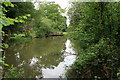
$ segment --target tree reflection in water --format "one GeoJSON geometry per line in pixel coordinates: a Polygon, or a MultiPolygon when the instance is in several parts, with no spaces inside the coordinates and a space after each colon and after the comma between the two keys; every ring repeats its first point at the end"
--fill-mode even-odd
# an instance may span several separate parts
{"type": "Polygon", "coordinates": [[[16,42],[10,43],[10,47],[6,50],[6,61],[4,61],[10,65],[13,65],[17,67],[21,70],[21,74],[22,74],[24,78],[38,78],[42,77],[47,78],[58,78],[60,76],[64,77],[65,69],[66,66],[70,66],[74,61],[76,57],[77,56],[71,54],[75,54],[75,51],[74,51],[71,43],[70,40],[67,40],[63,37],[48,37],[50,38],[34,39],[22,42],[16,42]]]}

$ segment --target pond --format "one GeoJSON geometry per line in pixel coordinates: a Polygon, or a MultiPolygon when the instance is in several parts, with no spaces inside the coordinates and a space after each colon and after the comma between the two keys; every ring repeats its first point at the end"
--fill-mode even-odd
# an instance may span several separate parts
{"type": "Polygon", "coordinates": [[[74,51],[73,44],[70,40],[63,37],[59,37],[59,36],[57,37],[52,37],[37,39],[33,39],[25,41],[19,42],[13,42],[9,44],[9,48],[6,50],[6,54],[5,55],[6,59],[5,62],[10,65],[13,65],[18,68],[21,72],[21,73],[24,77],[25,78],[58,78],[60,77],[65,78],[65,74],[66,70],[67,69],[72,65],[76,58],[76,52],[74,51]]]}

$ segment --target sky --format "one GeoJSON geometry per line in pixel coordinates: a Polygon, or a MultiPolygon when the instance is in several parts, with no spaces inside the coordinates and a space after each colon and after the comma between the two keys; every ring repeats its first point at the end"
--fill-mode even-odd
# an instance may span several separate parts
{"type": "Polygon", "coordinates": [[[54,2],[60,5],[62,9],[66,9],[64,8],[68,7],[69,3],[70,0],[33,0],[36,1],[46,1],[50,2],[51,1],[56,1],[54,2]]]}

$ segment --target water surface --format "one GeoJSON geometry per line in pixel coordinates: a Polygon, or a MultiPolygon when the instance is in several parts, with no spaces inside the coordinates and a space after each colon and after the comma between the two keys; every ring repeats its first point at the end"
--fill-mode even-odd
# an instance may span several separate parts
{"type": "Polygon", "coordinates": [[[10,45],[8,49],[6,51],[6,61],[4,61],[10,65],[13,65],[17,67],[17,68],[21,70],[21,74],[25,77],[23,78],[42,78],[40,77],[47,78],[54,78],[65,77],[65,73],[67,68],[72,65],[76,58],[76,51],[75,53],[73,46],[72,48],[72,44],[70,40],[63,37],[48,37],[50,38],[34,39],[30,40],[21,42],[15,42],[8,44],[10,45]]]}

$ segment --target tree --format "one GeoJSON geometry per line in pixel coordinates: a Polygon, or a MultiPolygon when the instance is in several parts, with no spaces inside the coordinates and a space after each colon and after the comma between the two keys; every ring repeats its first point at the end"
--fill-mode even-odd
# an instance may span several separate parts
{"type": "MultiPolygon", "coordinates": [[[[9,66],[3,62],[3,54],[4,56],[3,52],[2,54],[3,48],[7,48],[9,46],[7,44],[3,43],[2,42],[2,33],[4,33],[4,31],[2,31],[2,28],[6,26],[13,25],[14,25],[14,22],[21,22],[22,21],[23,23],[23,20],[19,19],[18,21],[18,17],[14,19],[7,17],[5,17],[7,16],[3,13],[8,11],[4,8],[7,7],[14,7],[14,5],[9,2],[0,2],[0,4],[3,4],[5,6],[0,5],[0,18],[1,16],[0,21],[0,34],[1,32],[0,37],[1,41],[0,42],[0,65],[1,63],[0,68],[0,75],[1,73],[0,78],[2,78],[2,65],[9,66]]],[[[26,15],[26,17],[27,17],[27,16],[26,15]]]]}
{"type": "Polygon", "coordinates": [[[15,33],[19,34],[17,33],[24,33],[22,32],[26,31],[31,28],[31,26],[27,26],[29,25],[27,24],[31,22],[33,17],[34,17],[35,14],[34,13],[35,11],[33,3],[29,2],[18,2],[20,3],[16,2],[11,3],[16,7],[12,8],[10,7],[6,7],[4,8],[8,11],[4,13],[7,15],[5,16],[11,18],[15,18],[19,16],[22,16],[19,18],[24,18],[24,22],[25,21],[23,24],[19,23],[15,23],[14,25],[10,25],[9,27],[7,26],[3,28],[3,31],[6,31],[4,32],[10,36],[15,33]],[[26,15],[29,14],[32,16],[30,17],[29,18],[24,15],[26,15]]]}
{"type": "Polygon", "coordinates": [[[36,18],[35,22],[36,20],[35,25],[36,26],[35,29],[37,32],[36,31],[37,37],[48,36],[50,36],[48,35],[52,32],[61,32],[66,31],[66,26],[67,28],[66,23],[66,18],[61,15],[62,10],[59,5],[54,3],[55,2],[43,2],[39,4],[39,11],[38,9],[37,14],[40,14],[38,15],[37,16],[37,20],[36,18]]]}
{"type": "Polygon", "coordinates": [[[74,77],[85,78],[114,78],[118,76],[117,73],[119,73],[118,69],[120,68],[118,61],[119,61],[119,57],[118,57],[120,49],[117,47],[119,44],[119,38],[118,40],[119,34],[119,17],[120,13],[118,12],[120,9],[118,5],[120,4],[118,1],[118,3],[112,2],[114,3],[104,2],[100,2],[84,3],[74,2],[71,9],[69,9],[69,15],[71,20],[70,22],[70,26],[72,26],[68,29],[72,32],[72,38],[78,42],[80,46],[80,51],[79,56],[74,65],[73,64],[73,69],[70,71],[74,71],[74,77]]]}

